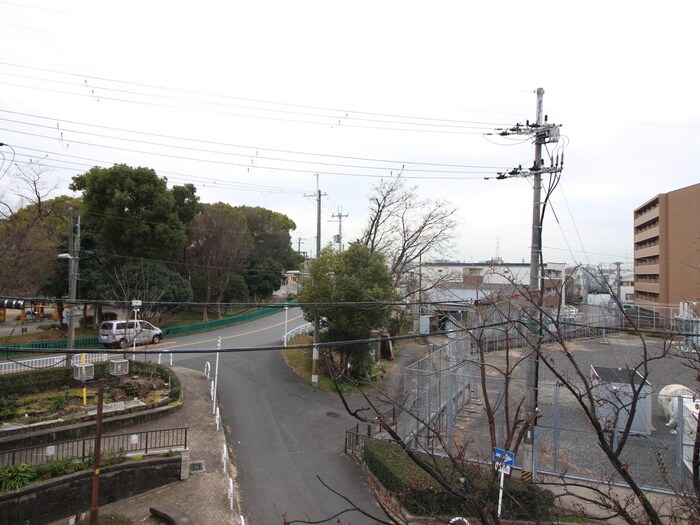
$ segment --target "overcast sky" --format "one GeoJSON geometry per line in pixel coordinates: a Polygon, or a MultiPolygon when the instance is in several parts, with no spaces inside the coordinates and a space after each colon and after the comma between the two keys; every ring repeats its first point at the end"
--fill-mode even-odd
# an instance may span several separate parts
{"type": "Polygon", "coordinates": [[[0,1],[0,140],[3,144],[2,193],[12,190],[10,174],[31,160],[49,169],[43,177],[53,196],[68,194],[70,178],[93,167],[122,163],[153,168],[172,185],[194,182],[202,201],[266,207],[287,214],[296,224],[294,246],[315,254],[317,180],[322,193],[322,245],[338,233],[340,214],[345,243],[355,240],[368,218],[368,195],[381,180],[402,173],[425,199],[444,199],[458,207],[460,224],[450,259],[475,262],[498,256],[509,262],[529,261],[533,188],[529,179],[494,180],[497,172],[532,164],[535,150],[529,140],[486,135],[494,129],[536,119],[536,88],[544,87],[544,111],[561,129],[566,164],[544,223],[544,261],[595,264],[632,263],[632,209],[654,196],[699,182],[700,120],[697,28],[700,6],[697,2],[552,2],[548,1],[454,2],[304,2],[142,1],[0,1]]]}

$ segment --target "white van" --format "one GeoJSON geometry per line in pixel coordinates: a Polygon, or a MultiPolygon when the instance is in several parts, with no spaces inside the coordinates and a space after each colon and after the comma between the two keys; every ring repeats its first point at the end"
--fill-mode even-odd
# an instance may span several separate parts
{"type": "Polygon", "coordinates": [[[161,341],[163,337],[162,330],[143,320],[114,320],[101,322],[99,330],[98,342],[107,348],[116,347],[127,348],[134,344],[156,344],[161,341]]]}

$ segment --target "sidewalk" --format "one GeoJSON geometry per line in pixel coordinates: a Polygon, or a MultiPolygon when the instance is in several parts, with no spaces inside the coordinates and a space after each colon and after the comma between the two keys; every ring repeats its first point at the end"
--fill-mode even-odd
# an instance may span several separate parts
{"type": "MultiPolygon", "coordinates": [[[[158,421],[128,428],[135,430],[149,430],[182,426],[188,426],[188,443],[190,463],[204,462],[204,470],[190,474],[188,479],[159,488],[144,494],[101,506],[99,510],[100,514],[112,513],[127,516],[137,524],[162,524],[150,516],[149,507],[154,504],[178,508],[187,514],[195,525],[216,524],[240,524],[236,496],[231,510],[228,496],[229,476],[234,479],[235,469],[230,460],[226,459],[226,472],[223,467],[222,458],[225,445],[223,426],[217,431],[210,398],[210,383],[202,372],[181,367],[173,367],[182,384],[183,406],[179,411],[158,421]]],[[[51,525],[66,525],[69,519],[63,519],[51,525]]]]}

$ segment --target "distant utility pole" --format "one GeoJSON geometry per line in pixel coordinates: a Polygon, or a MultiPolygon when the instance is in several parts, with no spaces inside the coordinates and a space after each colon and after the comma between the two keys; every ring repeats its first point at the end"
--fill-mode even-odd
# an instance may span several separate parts
{"type": "Polygon", "coordinates": [[[342,207],[339,207],[338,214],[333,214],[332,217],[333,219],[337,218],[337,222],[339,223],[339,233],[334,238],[334,242],[338,243],[338,251],[341,252],[343,251],[342,236],[342,219],[348,217],[348,214],[342,214],[342,207]]]}
{"type": "Polygon", "coordinates": [[[619,261],[614,263],[616,266],[616,289],[615,291],[618,302],[622,302],[621,291],[621,261],[620,263],[619,261]]]}
{"type": "MultiPolygon", "coordinates": [[[[558,141],[561,126],[547,123],[547,117],[543,115],[543,102],[544,88],[537,88],[536,122],[532,124],[528,122],[524,125],[518,124],[506,130],[497,130],[499,135],[529,135],[534,139],[535,156],[532,168],[523,170],[520,166],[505,173],[499,173],[497,179],[517,177],[533,177],[532,235],[530,269],[530,293],[538,308],[538,315],[541,323],[541,309],[543,296],[542,281],[542,211],[541,192],[542,174],[559,175],[563,168],[563,156],[550,159],[550,166],[546,167],[542,158],[542,146],[548,143],[554,143],[558,141]]],[[[523,443],[523,452],[522,479],[531,482],[536,470],[534,454],[536,447],[536,424],[538,384],[538,361],[541,331],[538,327],[534,349],[527,358],[525,362],[526,392],[525,407],[528,426],[523,443]]]]}

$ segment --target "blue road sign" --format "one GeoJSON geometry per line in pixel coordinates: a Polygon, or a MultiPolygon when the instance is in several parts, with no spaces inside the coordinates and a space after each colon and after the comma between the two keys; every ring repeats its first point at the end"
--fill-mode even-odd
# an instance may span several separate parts
{"type": "Polygon", "coordinates": [[[505,450],[497,447],[494,447],[493,459],[494,463],[505,466],[512,467],[514,466],[515,458],[515,453],[510,451],[505,450]]]}

